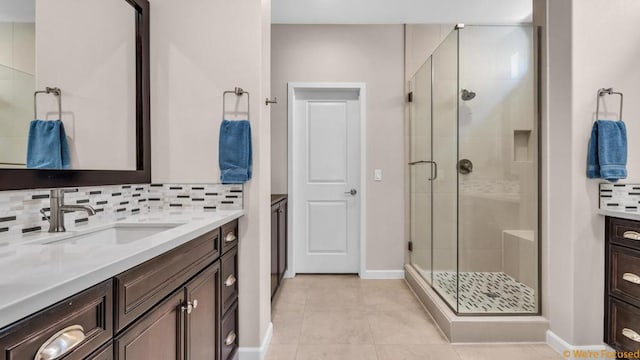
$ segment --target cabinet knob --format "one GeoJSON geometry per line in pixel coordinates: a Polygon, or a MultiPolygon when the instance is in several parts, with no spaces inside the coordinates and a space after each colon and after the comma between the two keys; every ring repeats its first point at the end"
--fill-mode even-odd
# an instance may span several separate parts
{"type": "Polygon", "coordinates": [[[226,279],[224,283],[226,287],[229,287],[235,284],[237,280],[237,278],[232,274],[230,275],[229,275],[227,279],[226,279]]]}
{"type": "Polygon", "coordinates": [[[235,241],[237,238],[234,232],[229,232],[225,237],[225,243],[229,243],[235,241]]]}
{"type": "Polygon", "coordinates": [[[236,333],[232,330],[227,336],[225,340],[225,345],[228,346],[232,345],[235,341],[237,337],[236,333]]]}
{"type": "Polygon", "coordinates": [[[181,309],[184,313],[186,311],[187,314],[191,314],[194,308],[194,306],[191,302],[187,302],[187,304],[182,306],[181,309]]]}

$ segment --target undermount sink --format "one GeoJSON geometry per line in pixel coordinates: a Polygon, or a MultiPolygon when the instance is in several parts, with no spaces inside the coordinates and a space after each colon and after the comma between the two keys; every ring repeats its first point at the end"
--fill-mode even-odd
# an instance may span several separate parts
{"type": "Polygon", "coordinates": [[[122,245],[131,243],[174,228],[182,224],[114,224],[114,225],[104,228],[72,235],[61,239],[51,239],[37,243],[41,245],[63,244],[80,245],[98,244],[103,245],[109,244],[112,245],[122,245]]]}

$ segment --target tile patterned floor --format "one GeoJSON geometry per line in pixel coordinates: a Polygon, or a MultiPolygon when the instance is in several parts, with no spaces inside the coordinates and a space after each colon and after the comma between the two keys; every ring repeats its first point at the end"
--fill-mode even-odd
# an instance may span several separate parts
{"type": "MultiPolygon", "coordinates": [[[[536,300],[534,290],[526,285],[517,281],[505,273],[499,272],[461,272],[459,276],[459,293],[460,299],[459,312],[476,313],[536,313],[536,300]]],[[[455,303],[457,282],[456,272],[434,272],[434,285],[449,303],[455,303]]]]}
{"type": "Polygon", "coordinates": [[[272,341],[266,360],[504,360],[508,359],[533,360],[557,360],[564,359],[545,344],[489,345],[450,345],[403,280],[362,280],[355,276],[333,276],[307,275],[285,280],[272,309],[272,319],[274,330],[272,341]]]}

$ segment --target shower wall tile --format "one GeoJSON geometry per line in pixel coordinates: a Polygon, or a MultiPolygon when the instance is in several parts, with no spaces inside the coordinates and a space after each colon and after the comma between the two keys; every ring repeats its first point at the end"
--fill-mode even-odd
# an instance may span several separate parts
{"type": "MultiPolygon", "coordinates": [[[[65,204],[90,205],[96,210],[96,216],[89,216],[83,212],[70,212],[65,214],[65,228],[72,230],[93,223],[120,220],[128,216],[169,209],[196,211],[236,210],[243,208],[243,185],[204,184],[126,184],[122,185],[91,187],[81,187],[75,192],[65,194],[65,204]]],[[[49,188],[17,191],[0,191],[0,238],[18,235],[25,235],[48,230],[50,224],[40,212],[43,208],[48,215],[50,203],[49,188]]]]}
{"type": "Polygon", "coordinates": [[[601,183],[599,187],[600,208],[605,210],[626,212],[627,213],[640,213],[640,184],[621,184],[601,183]]]}

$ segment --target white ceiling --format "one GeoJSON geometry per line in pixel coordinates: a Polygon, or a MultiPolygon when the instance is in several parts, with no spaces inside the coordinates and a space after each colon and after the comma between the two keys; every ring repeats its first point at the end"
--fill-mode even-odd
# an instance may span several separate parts
{"type": "Polygon", "coordinates": [[[425,24],[446,24],[455,23],[478,24],[507,24],[531,22],[532,10],[532,0],[272,0],[272,23],[277,24],[425,24]]]}
{"type": "Polygon", "coordinates": [[[0,22],[35,22],[35,0],[0,0],[0,22]]]}

